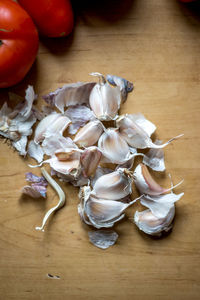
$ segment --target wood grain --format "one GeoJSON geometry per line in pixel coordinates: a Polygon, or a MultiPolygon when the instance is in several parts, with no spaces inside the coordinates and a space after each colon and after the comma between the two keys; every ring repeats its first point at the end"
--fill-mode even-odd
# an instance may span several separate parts
{"type": "Polygon", "coordinates": [[[75,299],[79,300],[86,299],[131,299],[196,300],[200,298],[200,203],[199,199],[200,123],[200,23],[199,2],[185,6],[174,0],[138,0],[117,1],[106,1],[73,1],[76,18],[76,25],[72,35],[65,39],[41,39],[38,57],[30,72],[22,82],[15,87],[0,91],[1,104],[6,100],[8,91],[14,91],[23,96],[27,84],[33,84],[39,97],[38,106],[42,104],[41,96],[69,82],[84,81],[91,80],[89,73],[95,71],[120,75],[134,82],[135,89],[121,109],[121,113],[141,112],[158,126],[157,136],[164,141],[180,133],[184,133],[184,137],[165,148],[167,171],[166,176],[157,179],[164,185],[169,184],[167,176],[168,171],[172,174],[174,183],[184,178],[184,183],[176,192],[185,192],[185,196],[177,205],[175,224],[172,233],[161,239],[155,240],[139,232],[130,219],[138,205],[128,209],[126,220],[114,226],[120,237],[116,245],[105,251],[96,248],[89,243],[87,234],[88,228],[82,224],[77,213],[78,189],[66,184],[61,184],[67,196],[67,205],[55,215],[44,232],[37,232],[34,227],[40,225],[45,211],[58,201],[55,192],[48,187],[48,200],[34,200],[21,196],[20,189],[25,184],[24,173],[29,170],[27,163],[34,161],[22,158],[1,140],[0,173],[0,299],[38,299],[75,299]],[[48,273],[61,276],[59,280],[54,280],[47,277],[48,273]]]}

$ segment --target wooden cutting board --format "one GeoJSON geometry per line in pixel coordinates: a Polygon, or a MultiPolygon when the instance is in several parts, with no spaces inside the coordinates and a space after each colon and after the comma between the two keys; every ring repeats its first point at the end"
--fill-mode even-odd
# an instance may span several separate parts
{"type": "MultiPolygon", "coordinates": [[[[184,183],[176,189],[177,193],[184,191],[186,195],[176,204],[176,215],[173,231],[167,236],[161,239],[153,239],[140,232],[132,222],[132,217],[136,209],[142,209],[138,204],[130,208],[124,221],[117,224],[115,228],[119,235],[118,243],[104,252],[90,244],[87,233],[90,228],[82,224],[77,213],[78,189],[68,184],[61,184],[66,194],[67,202],[65,207],[54,215],[43,233],[36,231],[34,226],[39,226],[46,211],[58,201],[54,191],[49,187],[47,200],[35,200],[22,196],[20,191],[25,183],[24,173],[30,170],[27,164],[34,161],[22,158],[1,140],[0,171],[0,300],[15,299],[46,299],[50,300],[65,299],[143,299],[192,300],[200,298],[200,203],[199,195],[200,137],[200,98],[200,23],[199,2],[184,6],[175,0],[132,0],[123,1],[113,0],[102,2],[90,1],[73,1],[76,18],[76,25],[73,33],[70,37],[58,40],[54,39],[41,39],[39,53],[35,63],[23,82],[12,88],[0,91],[1,105],[7,98],[7,92],[11,91],[23,96],[28,84],[32,84],[38,96],[38,106],[42,105],[41,96],[69,82],[92,80],[88,73],[95,71],[120,75],[134,82],[135,89],[121,109],[121,113],[131,113],[140,112],[157,125],[157,137],[164,141],[183,132],[185,136],[165,148],[166,174],[156,174],[157,181],[164,186],[169,186],[168,172],[172,175],[175,184],[184,177],[184,183]],[[60,276],[58,280],[48,278],[47,273],[60,276]]],[[[34,173],[41,174],[38,168],[34,173]]]]}

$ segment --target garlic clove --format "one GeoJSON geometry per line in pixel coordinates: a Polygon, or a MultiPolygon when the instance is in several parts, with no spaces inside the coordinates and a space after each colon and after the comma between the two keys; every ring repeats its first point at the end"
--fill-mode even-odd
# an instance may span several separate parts
{"type": "Polygon", "coordinates": [[[115,118],[120,107],[121,101],[120,87],[111,87],[106,81],[103,75],[98,73],[93,73],[90,75],[97,76],[98,76],[101,82],[97,83],[93,88],[90,94],[89,100],[90,106],[92,109],[97,118],[101,120],[106,121],[115,119],[115,118]]]}
{"type": "Polygon", "coordinates": [[[96,121],[91,121],[88,123],[83,127],[82,127],[76,135],[74,139],[74,143],[75,143],[80,147],[86,147],[94,145],[97,142],[103,131],[103,126],[101,122],[98,120],[94,120],[96,121]]]}
{"type": "Polygon", "coordinates": [[[156,128],[154,124],[144,118],[144,116],[140,115],[121,115],[116,121],[116,125],[119,129],[119,131],[121,135],[127,142],[131,147],[139,148],[140,149],[151,148],[160,149],[158,148],[163,148],[173,141],[173,140],[177,139],[182,136],[184,135],[182,134],[175,137],[174,137],[165,143],[161,145],[156,144],[152,142],[150,136],[154,131],[156,128]]]}
{"type": "Polygon", "coordinates": [[[132,177],[130,176],[131,172],[128,172],[128,170],[119,168],[115,171],[111,173],[102,176],[98,179],[94,185],[91,195],[92,195],[98,198],[112,200],[116,200],[121,199],[127,196],[132,193],[132,177]]]}
{"type": "Polygon", "coordinates": [[[170,209],[169,213],[168,214],[165,218],[159,218],[153,215],[153,213],[148,209],[141,212],[136,211],[134,217],[134,221],[136,225],[139,229],[147,234],[157,236],[161,236],[162,232],[168,232],[172,227],[172,222],[174,218],[175,214],[175,206],[173,205],[170,209]]]}
{"type": "Polygon", "coordinates": [[[131,92],[132,92],[133,88],[133,83],[132,83],[125,79],[117,76],[108,74],[106,77],[107,81],[112,85],[114,86],[118,86],[120,89],[122,101],[123,104],[126,101],[128,93],[131,92]]]}
{"type": "Polygon", "coordinates": [[[83,175],[86,177],[90,177],[94,175],[96,171],[96,170],[101,158],[101,154],[102,155],[99,149],[98,148],[93,146],[93,147],[86,148],[81,155],[81,159],[80,157],[82,167],[83,169],[83,175]]]}
{"type": "Polygon", "coordinates": [[[34,139],[35,143],[38,143],[43,141],[45,137],[46,136],[58,133],[62,134],[71,122],[71,121],[67,116],[54,112],[42,119],[36,128],[35,133],[34,139]]]}
{"type": "Polygon", "coordinates": [[[53,134],[46,136],[42,143],[42,148],[45,154],[52,156],[55,152],[56,150],[70,148],[77,148],[76,144],[73,142],[71,138],[67,137],[63,137],[61,133],[53,133],[53,134]]]}
{"type": "Polygon", "coordinates": [[[157,184],[157,182],[153,179],[148,170],[146,166],[142,164],[139,164],[134,171],[133,178],[136,186],[142,194],[153,195],[160,195],[169,191],[170,191],[181,184],[184,181],[179,182],[177,185],[173,186],[170,188],[166,189],[157,184]]]}
{"type": "Polygon", "coordinates": [[[142,205],[150,209],[150,210],[155,217],[160,218],[165,218],[168,214],[170,210],[174,205],[174,203],[178,201],[184,194],[185,193],[176,194],[172,192],[171,193],[163,195],[155,196],[144,195],[141,199],[140,201],[142,205]]]}
{"type": "MultiPolygon", "coordinates": [[[[143,156],[143,164],[147,165],[147,166],[156,171],[164,171],[166,169],[165,166],[164,157],[164,153],[163,149],[151,149],[144,155],[143,156]]],[[[159,145],[161,142],[157,140],[156,140],[155,144],[159,145]]]]}
{"type": "Polygon", "coordinates": [[[92,188],[93,188],[97,180],[102,176],[110,173],[114,171],[113,170],[108,168],[104,168],[100,166],[98,166],[95,173],[94,177],[92,178],[90,183],[92,188]]]}
{"type": "Polygon", "coordinates": [[[99,140],[98,145],[99,148],[105,157],[112,163],[118,164],[122,164],[129,160],[131,155],[130,156],[130,151],[128,145],[124,139],[122,138],[118,132],[118,130],[113,128],[109,128],[102,134],[99,140]]]}
{"type": "Polygon", "coordinates": [[[101,249],[106,249],[115,244],[117,239],[118,239],[118,235],[115,231],[111,230],[99,230],[95,231],[92,231],[88,232],[89,238],[91,243],[95,246],[101,249]]]}
{"type": "Polygon", "coordinates": [[[64,113],[64,109],[65,107],[83,104],[88,104],[89,100],[89,96],[92,89],[96,84],[95,82],[87,82],[81,83],[83,82],[76,82],[78,83],[73,83],[67,84],[60,88],[55,91],[43,96],[43,98],[46,102],[52,106],[56,106],[62,113],[64,113]]]}

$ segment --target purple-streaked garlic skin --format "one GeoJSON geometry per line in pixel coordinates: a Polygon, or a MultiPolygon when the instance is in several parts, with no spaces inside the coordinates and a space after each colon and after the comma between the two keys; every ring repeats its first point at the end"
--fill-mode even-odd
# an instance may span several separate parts
{"type": "Polygon", "coordinates": [[[79,130],[75,137],[73,141],[80,147],[88,147],[93,145],[96,144],[100,137],[103,131],[103,127],[102,123],[98,120],[94,120],[96,121],[91,121],[79,130]]]}

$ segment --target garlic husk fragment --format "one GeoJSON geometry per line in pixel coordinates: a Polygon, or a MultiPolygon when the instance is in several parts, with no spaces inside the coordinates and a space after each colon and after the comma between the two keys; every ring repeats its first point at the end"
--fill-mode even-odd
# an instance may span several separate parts
{"type": "Polygon", "coordinates": [[[115,119],[119,109],[120,108],[121,100],[120,88],[118,87],[111,87],[106,81],[106,80],[102,74],[98,73],[91,73],[91,75],[100,77],[99,78],[99,83],[96,84],[93,88],[90,94],[89,101],[90,106],[98,119],[104,121],[114,120],[115,119]]]}
{"type": "Polygon", "coordinates": [[[166,189],[162,187],[153,179],[148,170],[146,166],[142,164],[139,164],[134,171],[133,178],[136,186],[142,194],[153,195],[160,195],[169,191],[180,185],[183,181],[179,182],[177,185],[173,186],[170,188],[166,189]]]}
{"type": "Polygon", "coordinates": [[[44,153],[44,152],[40,145],[35,143],[33,140],[31,140],[28,145],[28,149],[27,152],[29,156],[33,158],[39,163],[41,163],[43,159],[44,153]]]}
{"type": "Polygon", "coordinates": [[[96,84],[95,82],[76,82],[78,83],[73,83],[67,84],[60,88],[55,91],[43,96],[43,98],[48,104],[52,106],[56,106],[63,114],[64,112],[65,107],[84,104],[88,104],[89,102],[89,96],[92,89],[96,84]]]}
{"type": "Polygon", "coordinates": [[[40,177],[30,172],[29,172],[25,174],[26,178],[26,182],[27,181],[31,183],[31,185],[27,185],[22,188],[22,193],[32,197],[34,198],[38,198],[42,197],[45,198],[46,196],[46,189],[48,184],[44,177],[40,177]]]}
{"type": "Polygon", "coordinates": [[[91,121],[88,123],[83,127],[82,127],[76,135],[73,141],[80,147],[88,147],[94,145],[99,139],[103,131],[103,127],[102,123],[98,120],[94,120],[96,121],[91,121]]]}
{"type": "Polygon", "coordinates": [[[66,201],[65,194],[61,188],[57,183],[48,173],[44,168],[41,168],[42,173],[45,178],[55,190],[57,193],[59,197],[59,201],[57,205],[53,207],[48,211],[47,212],[44,217],[42,222],[42,226],[41,227],[37,227],[34,229],[39,230],[44,230],[44,227],[49,218],[52,214],[53,213],[57,210],[64,206],[64,205],[66,201]]]}
{"type": "Polygon", "coordinates": [[[118,129],[113,128],[109,128],[102,134],[99,140],[98,145],[98,146],[102,153],[108,160],[110,162],[116,164],[122,164],[124,163],[131,158],[129,147],[125,140],[121,137],[118,131],[118,129]]]}
{"type": "Polygon", "coordinates": [[[175,206],[172,206],[168,214],[165,218],[159,218],[153,215],[150,209],[145,210],[141,212],[136,211],[134,217],[134,221],[136,225],[139,229],[147,234],[155,236],[161,236],[162,232],[168,232],[172,227],[172,222],[174,218],[175,214],[175,206]]]}
{"type": "Polygon", "coordinates": [[[115,231],[111,230],[98,230],[96,231],[92,231],[88,232],[88,235],[91,243],[95,246],[101,249],[106,249],[115,244],[118,238],[118,234],[115,231]]]}
{"type": "Polygon", "coordinates": [[[115,75],[111,75],[109,74],[105,76],[107,77],[106,78],[109,83],[114,86],[118,86],[120,89],[122,101],[123,104],[127,99],[127,96],[129,92],[132,92],[133,88],[133,83],[125,79],[115,75]]]}
{"type": "Polygon", "coordinates": [[[96,170],[101,158],[101,154],[102,155],[100,151],[97,147],[93,146],[93,147],[86,148],[81,155],[81,159],[80,157],[82,167],[83,169],[83,175],[86,177],[90,177],[94,175],[96,171],[96,170]]]}
{"type": "Polygon", "coordinates": [[[161,145],[160,145],[153,143],[150,137],[153,132],[154,132],[156,128],[154,124],[147,120],[143,115],[139,114],[137,115],[123,115],[119,117],[116,121],[116,124],[122,137],[124,138],[131,147],[139,148],[140,149],[151,148],[160,149],[158,148],[163,148],[173,141],[174,140],[182,136],[182,134],[175,137],[174,137],[165,143],[161,145]]]}
{"type": "Polygon", "coordinates": [[[73,135],[76,134],[79,128],[84,126],[87,122],[96,119],[95,115],[94,114],[87,106],[83,105],[77,105],[75,106],[71,106],[65,111],[65,115],[70,119],[72,123],[69,126],[68,130],[69,134],[73,135]]]}
{"type": "Polygon", "coordinates": [[[172,192],[164,195],[154,196],[144,195],[141,199],[140,201],[142,205],[150,209],[153,215],[158,218],[165,218],[168,214],[170,210],[174,205],[174,203],[178,201],[184,194],[185,193],[176,194],[172,192]]]}
{"type": "MultiPolygon", "coordinates": [[[[144,155],[143,156],[143,164],[147,165],[148,166],[152,169],[156,171],[164,171],[166,169],[165,166],[164,157],[164,153],[163,149],[151,149],[144,155]]],[[[154,143],[158,145],[162,143],[160,141],[157,141],[154,143]]]]}
{"type": "Polygon", "coordinates": [[[21,194],[24,194],[33,198],[37,198],[35,199],[43,197],[44,198],[46,197],[46,188],[44,187],[40,187],[40,190],[39,190],[36,188],[32,186],[27,185],[23,187],[21,192],[23,193],[21,194]],[[44,195],[45,193],[45,196],[42,195],[44,195]]]}
{"type": "Polygon", "coordinates": [[[32,110],[33,103],[36,98],[34,91],[32,86],[28,86],[26,90],[25,101],[19,103],[12,111],[5,102],[0,111],[0,135],[11,140],[14,148],[18,151],[20,155],[26,155],[27,136],[30,136],[32,133],[32,125],[36,122],[36,118],[33,113],[33,108],[32,110]]]}
{"type": "Polygon", "coordinates": [[[54,112],[52,113],[41,120],[36,129],[35,132],[34,140],[36,144],[43,141],[45,137],[54,134],[62,134],[67,127],[68,127],[71,122],[71,121],[68,117],[64,115],[59,113],[54,112]]]}
{"type": "Polygon", "coordinates": [[[56,150],[70,148],[77,148],[76,144],[73,142],[71,138],[67,137],[62,137],[64,136],[60,133],[53,133],[55,134],[50,134],[47,136],[45,138],[42,143],[42,148],[45,154],[51,156],[54,154],[56,150]]]}
{"type": "Polygon", "coordinates": [[[115,171],[111,173],[102,176],[98,179],[94,185],[91,195],[98,198],[112,200],[118,200],[124,198],[132,193],[132,183],[133,181],[132,176],[132,172],[128,171],[129,170],[119,168],[115,171]]]}

